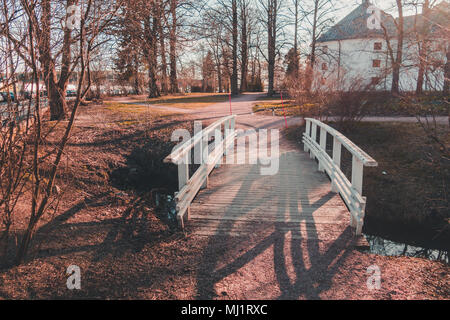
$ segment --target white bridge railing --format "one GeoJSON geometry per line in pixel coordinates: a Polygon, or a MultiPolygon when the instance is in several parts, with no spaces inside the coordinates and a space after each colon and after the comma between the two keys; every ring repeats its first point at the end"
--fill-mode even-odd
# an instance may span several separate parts
{"type": "Polygon", "coordinates": [[[175,195],[177,218],[179,224],[183,229],[186,220],[189,220],[189,208],[191,203],[201,188],[206,188],[208,184],[208,176],[215,167],[219,166],[223,156],[229,147],[233,144],[236,136],[235,127],[236,115],[230,115],[219,120],[197,133],[196,135],[174,149],[172,153],[164,159],[164,163],[173,163],[178,165],[178,172],[179,190],[175,195]],[[192,157],[192,151],[196,146],[200,152],[199,157],[201,164],[191,177],[189,175],[189,167],[192,157]],[[214,143],[209,144],[210,138],[214,136],[214,143]],[[210,148],[211,144],[215,148],[210,148]]]}
{"type": "Polygon", "coordinates": [[[366,201],[366,197],[362,197],[363,173],[363,166],[374,167],[378,166],[377,162],[342,134],[331,127],[315,119],[306,118],[306,131],[303,136],[304,147],[305,151],[310,153],[311,158],[317,158],[319,163],[319,171],[326,172],[332,180],[332,191],[340,194],[348,207],[350,211],[350,225],[356,228],[356,234],[360,236],[362,229],[364,220],[366,201]],[[341,170],[341,147],[344,146],[352,155],[352,175],[350,182],[341,170]],[[326,151],[327,132],[333,137],[333,142],[332,157],[330,157],[326,151]],[[320,128],[319,144],[317,141],[317,127],[320,128]]]}

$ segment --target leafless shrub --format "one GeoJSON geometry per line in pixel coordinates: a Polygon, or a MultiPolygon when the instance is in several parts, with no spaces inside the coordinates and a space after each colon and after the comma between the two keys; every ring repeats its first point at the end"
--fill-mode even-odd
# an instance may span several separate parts
{"type": "Polygon", "coordinates": [[[21,112],[26,105],[16,105],[9,99],[5,105],[0,106],[0,232],[0,266],[6,264],[8,251],[8,247],[13,219],[13,213],[19,201],[26,190],[25,188],[27,180],[30,176],[30,164],[27,158],[29,151],[29,144],[27,140],[31,125],[30,110],[29,105],[27,111],[21,112]]]}
{"type": "Polygon", "coordinates": [[[343,131],[350,130],[354,125],[362,120],[368,113],[371,107],[371,85],[367,85],[360,79],[354,79],[350,84],[345,91],[336,91],[330,94],[326,103],[327,112],[338,122],[339,126],[343,131]]]}
{"type": "Polygon", "coordinates": [[[402,102],[407,105],[411,116],[415,117],[419,126],[423,129],[423,132],[428,139],[428,148],[424,149],[424,158],[433,169],[437,172],[436,177],[440,177],[440,181],[436,181],[436,185],[440,190],[440,197],[429,199],[427,204],[429,215],[428,219],[432,223],[436,222],[437,234],[436,238],[447,239],[450,233],[450,228],[448,210],[450,203],[448,186],[448,182],[450,177],[450,151],[448,147],[450,132],[450,106],[447,100],[447,112],[449,116],[447,123],[438,122],[438,111],[432,108],[427,109],[424,115],[423,105],[416,96],[406,95],[401,97],[402,102]],[[447,221],[447,224],[442,225],[442,221],[447,221]]]}
{"type": "Polygon", "coordinates": [[[349,129],[356,123],[362,120],[367,114],[371,106],[371,99],[373,83],[368,83],[361,78],[347,78],[342,70],[339,79],[332,76],[325,78],[322,73],[318,72],[312,77],[315,79],[313,85],[314,91],[308,93],[307,86],[307,73],[312,71],[305,70],[300,72],[299,78],[291,79],[286,79],[289,95],[295,100],[295,104],[299,106],[302,117],[314,117],[323,120],[332,120],[337,121],[343,130],[349,129]]]}

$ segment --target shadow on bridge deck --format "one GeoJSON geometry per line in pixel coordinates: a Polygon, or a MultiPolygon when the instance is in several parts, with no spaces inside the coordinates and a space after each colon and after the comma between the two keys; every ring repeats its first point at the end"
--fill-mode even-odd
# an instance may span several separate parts
{"type": "Polygon", "coordinates": [[[217,292],[225,292],[232,286],[243,286],[235,290],[245,293],[248,299],[299,298],[318,299],[321,291],[326,288],[341,259],[345,259],[346,253],[353,238],[349,225],[349,212],[339,195],[331,192],[330,182],[325,174],[317,171],[317,164],[310,159],[307,153],[291,150],[280,155],[279,170],[275,176],[260,176],[260,165],[224,165],[212,173],[208,189],[200,191],[191,206],[190,229],[193,234],[201,236],[210,236],[209,244],[204,254],[198,276],[198,299],[210,299],[218,296],[217,292]]]}

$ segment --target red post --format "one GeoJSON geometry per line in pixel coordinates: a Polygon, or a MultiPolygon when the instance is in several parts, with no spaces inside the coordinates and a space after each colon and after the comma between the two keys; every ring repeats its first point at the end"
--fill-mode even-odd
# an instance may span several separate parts
{"type": "Polygon", "coordinates": [[[229,94],[230,111],[230,115],[232,115],[232,111],[231,96],[231,91],[229,94]]]}

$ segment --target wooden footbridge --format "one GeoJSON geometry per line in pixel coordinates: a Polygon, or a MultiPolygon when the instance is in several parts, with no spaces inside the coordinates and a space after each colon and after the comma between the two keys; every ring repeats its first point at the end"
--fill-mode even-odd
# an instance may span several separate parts
{"type": "MultiPolygon", "coordinates": [[[[235,129],[236,115],[222,118],[175,148],[165,161],[178,165],[179,190],[176,194],[178,220],[181,227],[188,225],[194,234],[209,236],[246,236],[262,229],[287,234],[299,239],[332,241],[338,238],[349,225],[355,228],[356,235],[360,235],[363,227],[366,198],[362,196],[363,166],[377,166],[377,162],[339,132],[327,125],[315,119],[306,119],[306,131],[303,135],[304,151],[286,147],[274,148],[265,161],[254,161],[254,151],[250,148],[239,148],[238,140],[248,138],[248,146],[252,138],[247,134],[235,129]],[[342,148],[346,148],[352,155],[351,179],[347,179],[341,169],[341,156],[342,148]],[[261,174],[267,166],[268,160],[277,162],[277,170],[269,174],[261,174]],[[192,156],[196,147],[200,152],[200,156],[192,156]],[[195,157],[201,161],[196,165],[191,162],[195,157]],[[245,163],[237,164],[239,158],[245,159],[245,163]]],[[[271,136],[271,145],[279,144],[278,135],[271,136]]]]}

